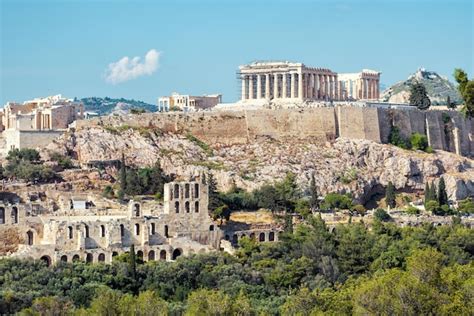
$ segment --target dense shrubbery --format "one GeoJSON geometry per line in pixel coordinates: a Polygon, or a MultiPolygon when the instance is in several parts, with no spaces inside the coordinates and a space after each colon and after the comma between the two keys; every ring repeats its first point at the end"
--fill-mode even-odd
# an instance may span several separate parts
{"type": "Polygon", "coordinates": [[[2,176],[11,179],[18,179],[31,182],[49,182],[57,177],[56,173],[49,167],[43,165],[40,161],[40,155],[35,149],[14,149],[8,152],[7,159],[8,162],[4,169],[2,167],[2,176]]]}
{"type": "Polygon", "coordinates": [[[459,225],[434,228],[430,226],[398,228],[394,225],[376,221],[370,231],[361,224],[340,225],[331,234],[319,218],[310,218],[308,222],[295,228],[294,233],[283,234],[279,243],[261,244],[247,238],[243,238],[235,257],[220,253],[179,258],[175,263],[153,262],[132,265],[130,260],[115,260],[112,265],[76,263],[60,264],[49,269],[42,262],[22,261],[7,259],[0,260],[0,312],[13,313],[29,307],[31,312],[49,310],[61,311],[74,309],[78,315],[139,315],[137,311],[153,310],[159,313],[198,315],[206,313],[210,315],[251,314],[297,314],[306,315],[311,312],[337,315],[354,314],[444,314],[468,315],[473,309],[472,286],[474,279],[474,231],[459,225]]]}
{"type": "Polygon", "coordinates": [[[396,146],[404,149],[408,149],[419,150],[424,151],[428,153],[433,153],[433,149],[428,145],[428,141],[427,136],[419,133],[413,133],[409,139],[404,138],[400,133],[399,127],[393,126],[391,129],[389,136],[389,143],[396,146]]]}

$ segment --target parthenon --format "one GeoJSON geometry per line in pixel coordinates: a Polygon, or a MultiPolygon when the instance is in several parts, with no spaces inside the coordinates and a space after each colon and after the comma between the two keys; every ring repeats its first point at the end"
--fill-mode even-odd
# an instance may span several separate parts
{"type": "Polygon", "coordinates": [[[345,74],[339,74],[327,68],[320,68],[308,67],[302,63],[280,62],[256,62],[246,65],[239,66],[239,73],[241,81],[241,101],[256,99],[288,99],[311,100],[337,101],[354,100],[373,100],[379,98],[379,90],[380,72],[364,69],[361,73],[345,74]]]}

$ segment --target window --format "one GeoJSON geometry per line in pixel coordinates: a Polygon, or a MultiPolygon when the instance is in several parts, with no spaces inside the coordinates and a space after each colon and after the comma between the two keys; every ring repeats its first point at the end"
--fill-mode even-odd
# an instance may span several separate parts
{"type": "Polygon", "coordinates": [[[164,235],[166,238],[170,238],[169,237],[168,225],[165,225],[164,228],[164,235]]]}
{"type": "Polygon", "coordinates": [[[101,262],[105,262],[105,254],[101,253],[100,253],[98,257],[98,261],[101,262]]]}
{"type": "Polygon", "coordinates": [[[189,213],[190,211],[190,206],[188,201],[186,201],[185,204],[185,209],[186,213],[189,213]]]}
{"type": "Polygon", "coordinates": [[[140,225],[139,224],[135,224],[135,235],[138,235],[136,236],[140,235],[140,225]]]}
{"type": "Polygon", "coordinates": [[[121,237],[124,237],[125,233],[124,226],[122,223],[120,226],[120,231],[121,237]]]}
{"type": "Polygon", "coordinates": [[[72,226],[68,226],[68,235],[69,239],[72,239],[73,237],[73,230],[72,226]]]}
{"type": "Polygon", "coordinates": [[[151,233],[151,235],[155,235],[156,231],[155,225],[156,227],[155,223],[151,223],[151,229],[150,227],[151,233]]]}
{"type": "Polygon", "coordinates": [[[199,201],[196,201],[195,204],[195,213],[199,213],[199,201]]]}
{"type": "Polygon", "coordinates": [[[270,232],[269,235],[269,241],[274,241],[275,237],[275,236],[274,232],[270,232]]]}
{"type": "Polygon", "coordinates": [[[2,206],[0,209],[0,224],[5,224],[5,210],[2,206]]]}
{"type": "Polygon", "coordinates": [[[176,184],[174,186],[174,197],[172,198],[177,199],[179,198],[179,186],[180,185],[176,184]]]}
{"type": "Polygon", "coordinates": [[[105,237],[105,226],[103,225],[100,226],[101,237],[105,237]]]}
{"type": "Polygon", "coordinates": [[[214,231],[214,225],[210,225],[209,229],[210,231],[214,231]]]}
{"type": "Polygon", "coordinates": [[[194,198],[199,198],[199,185],[200,184],[196,183],[194,185],[194,198]]]}
{"type": "Polygon", "coordinates": [[[17,207],[13,207],[11,212],[12,222],[12,223],[17,224],[18,222],[18,209],[17,207]]]}
{"type": "Polygon", "coordinates": [[[264,234],[263,232],[259,234],[259,241],[261,242],[265,241],[265,232],[264,234]]]}
{"type": "Polygon", "coordinates": [[[89,229],[88,225],[85,225],[85,237],[88,238],[89,238],[89,229]]]}
{"type": "Polygon", "coordinates": [[[175,203],[175,212],[178,213],[179,213],[179,203],[177,200],[175,203]]]}
{"type": "Polygon", "coordinates": [[[185,198],[189,198],[190,196],[190,187],[189,183],[186,183],[185,186],[185,198]]]}
{"type": "Polygon", "coordinates": [[[33,245],[34,241],[34,236],[32,231],[28,231],[27,234],[27,244],[29,245],[33,245]]]}
{"type": "Polygon", "coordinates": [[[155,252],[152,250],[148,252],[148,261],[154,261],[155,259],[155,252]]]}
{"type": "Polygon", "coordinates": [[[165,250],[161,250],[160,253],[160,260],[166,260],[167,255],[165,250]]]}
{"type": "Polygon", "coordinates": [[[140,215],[140,206],[137,202],[135,205],[134,203],[134,211],[135,217],[139,217],[140,215]]]}

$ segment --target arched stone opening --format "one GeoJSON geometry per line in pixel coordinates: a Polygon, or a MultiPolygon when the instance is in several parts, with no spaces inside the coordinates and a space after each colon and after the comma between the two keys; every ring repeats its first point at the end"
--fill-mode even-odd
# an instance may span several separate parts
{"type": "Polygon", "coordinates": [[[140,217],[140,204],[136,203],[134,205],[134,216],[136,217],[140,217]]]}
{"type": "Polygon", "coordinates": [[[265,232],[264,234],[263,232],[259,234],[259,240],[260,242],[264,242],[265,240],[265,232]]]}
{"type": "Polygon", "coordinates": [[[166,260],[167,256],[167,254],[165,250],[161,250],[160,253],[160,260],[166,260]]]}
{"type": "Polygon", "coordinates": [[[230,240],[230,236],[226,234],[225,236],[225,240],[229,241],[230,240]]]}
{"type": "Polygon", "coordinates": [[[28,231],[27,234],[27,244],[29,245],[33,245],[34,243],[34,233],[32,231],[28,231]]]}
{"type": "Polygon", "coordinates": [[[150,225],[150,229],[151,235],[155,235],[156,233],[156,225],[155,223],[151,223],[150,225]]]}
{"type": "Polygon", "coordinates": [[[86,256],[86,263],[92,263],[93,261],[93,255],[91,253],[87,253],[86,256]]]}
{"type": "Polygon", "coordinates": [[[73,238],[73,230],[72,226],[68,226],[68,238],[71,239],[73,238]]]}
{"type": "Polygon", "coordinates": [[[251,233],[250,235],[250,239],[255,239],[255,233],[251,233]]]}
{"type": "Polygon", "coordinates": [[[103,225],[101,225],[100,228],[101,237],[105,237],[105,226],[103,225]]]}
{"type": "Polygon", "coordinates": [[[89,226],[87,225],[85,225],[85,237],[88,238],[90,237],[89,232],[89,226]]]}
{"type": "Polygon", "coordinates": [[[182,250],[179,248],[178,248],[174,250],[172,254],[172,260],[176,260],[178,257],[182,255],[182,250]]]}
{"type": "Polygon", "coordinates": [[[104,253],[100,253],[98,257],[98,261],[101,262],[105,262],[105,255],[104,253]]]}
{"type": "Polygon", "coordinates": [[[65,262],[65,264],[68,260],[67,255],[62,255],[64,256],[61,256],[60,260],[61,262],[65,262]]]}
{"type": "Polygon", "coordinates": [[[177,200],[175,203],[175,213],[179,213],[179,203],[177,200]]]}
{"type": "Polygon", "coordinates": [[[270,232],[269,235],[269,241],[274,241],[275,239],[275,233],[274,232],[270,232]]]}
{"type": "Polygon", "coordinates": [[[135,235],[139,236],[140,234],[140,226],[137,222],[137,224],[135,224],[135,235]]]}
{"type": "Polygon", "coordinates": [[[121,224],[120,227],[120,233],[121,237],[124,237],[125,233],[125,229],[123,224],[121,224]]]}
{"type": "Polygon", "coordinates": [[[194,185],[194,198],[199,198],[199,185],[200,184],[196,183],[194,185]]]}
{"type": "Polygon", "coordinates": [[[78,256],[77,254],[73,256],[72,261],[75,262],[79,261],[80,259],[79,254],[78,256]]]}
{"type": "Polygon", "coordinates": [[[155,252],[154,250],[150,250],[148,253],[148,261],[154,261],[155,259],[155,252]]]}
{"type": "Polygon", "coordinates": [[[185,204],[185,209],[186,213],[190,213],[190,206],[189,201],[186,201],[185,204]]]}
{"type": "Polygon", "coordinates": [[[169,238],[169,230],[168,225],[165,225],[164,228],[164,236],[167,238],[169,238]]]}
{"type": "Polygon", "coordinates": [[[238,242],[238,238],[237,234],[234,234],[232,238],[232,242],[235,244],[239,243],[238,242]]]}
{"type": "Polygon", "coordinates": [[[210,225],[209,227],[209,231],[214,231],[214,225],[210,225]]]}
{"type": "Polygon", "coordinates": [[[174,186],[174,199],[178,199],[179,197],[179,186],[180,185],[176,184],[174,186]]]}
{"type": "Polygon", "coordinates": [[[144,254],[142,250],[138,250],[136,253],[138,260],[139,258],[142,262],[143,260],[143,258],[144,254]]]}
{"type": "Polygon", "coordinates": [[[199,213],[199,201],[196,201],[194,205],[195,207],[194,206],[195,213],[199,213]]]}
{"type": "Polygon", "coordinates": [[[12,222],[13,224],[17,224],[19,220],[18,219],[18,209],[15,205],[12,209],[11,214],[12,222]]]}
{"type": "Polygon", "coordinates": [[[114,251],[112,253],[112,258],[118,256],[118,252],[114,251]]]}
{"type": "Polygon", "coordinates": [[[185,198],[189,198],[190,196],[190,187],[189,183],[186,183],[185,186],[185,198]]]}
{"type": "Polygon", "coordinates": [[[2,207],[0,207],[0,224],[5,224],[5,209],[2,207]]]}
{"type": "Polygon", "coordinates": [[[48,267],[51,265],[51,258],[49,256],[45,255],[41,257],[40,260],[44,262],[48,267]]]}

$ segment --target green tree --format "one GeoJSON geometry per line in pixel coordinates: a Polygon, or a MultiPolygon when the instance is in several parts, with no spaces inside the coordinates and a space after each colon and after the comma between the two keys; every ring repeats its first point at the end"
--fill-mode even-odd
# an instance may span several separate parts
{"type": "Polygon", "coordinates": [[[389,207],[394,208],[396,205],[396,201],[395,188],[392,182],[390,181],[387,186],[386,191],[385,198],[386,202],[389,207]]]}
{"type": "Polygon", "coordinates": [[[443,213],[444,213],[439,204],[435,199],[428,201],[425,206],[425,210],[435,215],[443,215],[443,213]]]}
{"type": "Polygon", "coordinates": [[[217,189],[217,183],[212,173],[209,173],[207,177],[208,189],[208,207],[211,214],[219,207],[223,204],[220,198],[219,193],[217,189]]]}
{"type": "Polygon", "coordinates": [[[311,315],[312,310],[316,307],[317,302],[316,297],[312,294],[308,288],[303,288],[293,295],[288,296],[285,302],[280,309],[282,315],[299,315],[303,316],[307,315],[311,315]]]}
{"type": "Polygon", "coordinates": [[[212,212],[212,213],[213,220],[220,220],[220,224],[218,225],[222,225],[223,221],[224,220],[229,221],[231,213],[231,212],[230,208],[226,205],[222,205],[218,207],[212,212]]]}
{"type": "Polygon", "coordinates": [[[470,214],[474,213],[474,200],[471,198],[467,198],[458,202],[458,211],[462,213],[469,214],[470,214]]]}
{"type": "Polygon", "coordinates": [[[452,102],[449,95],[448,94],[446,102],[448,109],[454,110],[457,107],[455,102],[452,102]]]}
{"type": "Polygon", "coordinates": [[[32,304],[31,308],[22,311],[20,314],[21,315],[56,316],[62,316],[71,315],[74,309],[74,303],[67,298],[54,296],[48,296],[46,297],[40,297],[35,299],[32,304]]]}
{"type": "Polygon", "coordinates": [[[374,213],[374,218],[382,222],[386,222],[390,220],[391,218],[389,214],[384,210],[380,208],[378,208],[374,213]]]}
{"type": "Polygon", "coordinates": [[[129,255],[128,260],[128,270],[130,277],[134,280],[138,279],[137,278],[137,274],[136,263],[137,258],[136,257],[134,244],[133,243],[130,247],[129,255]]]}
{"type": "Polygon", "coordinates": [[[410,145],[406,139],[400,134],[400,131],[398,127],[394,126],[392,126],[389,135],[389,143],[395,146],[405,149],[409,149],[410,145]]]}
{"type": "Polygon", "coordinates": [[[414,150],[418,150],[427,151],[428,147],[428,141],[427,136],[419,133],[413,133],[410,138],[410,140],[411,148],[414,150]]]}
{"type": "Polygon", "coordinates": [[[421,110],[425,110],[429,108],[431,106],[431,102],[427,94],[425,86],[421,83],[416,83],[412,84],[410,91],[410,96],[409,101],[411,105],[416,106],[417,106],[417,108],[421,110]]]}
{"type": "Polygon", "coordinates": [[[448,197],[447,195],[445,182],[443,177],[441,177],[438,186],[437,199],[440,206],[447,205],[448,205],[448,197]]]}
{"type": "Polygon", "coordinates": [[[319,207],[319,197],[315,181],[315,179],[314,172],[311,176],[311,180],[309,188],[310,194],[310,203],[309,201],[310,210],[313,211],[317,210],[319,207]]]}
{"type": "Polygon", "coordinates": [[[466,72],[461,69],[455,69],[454,74],[455,79],[458,84],[458,89],[464,101],[464,105],[463,106],[462,111],[466,116],[471,118],[474,117],[474,80],[469,80],[466,72]]]}
{"type": "Polygon", "coordinates": [[[206,316],[208,315],[215,316],[232,315],[232,302],[229,296],[220,291],[216,290],[201,289],[192,292],[189,296],[187,300],[187,304],[186,311],[185,315],[200,316],[206,316]]]}

